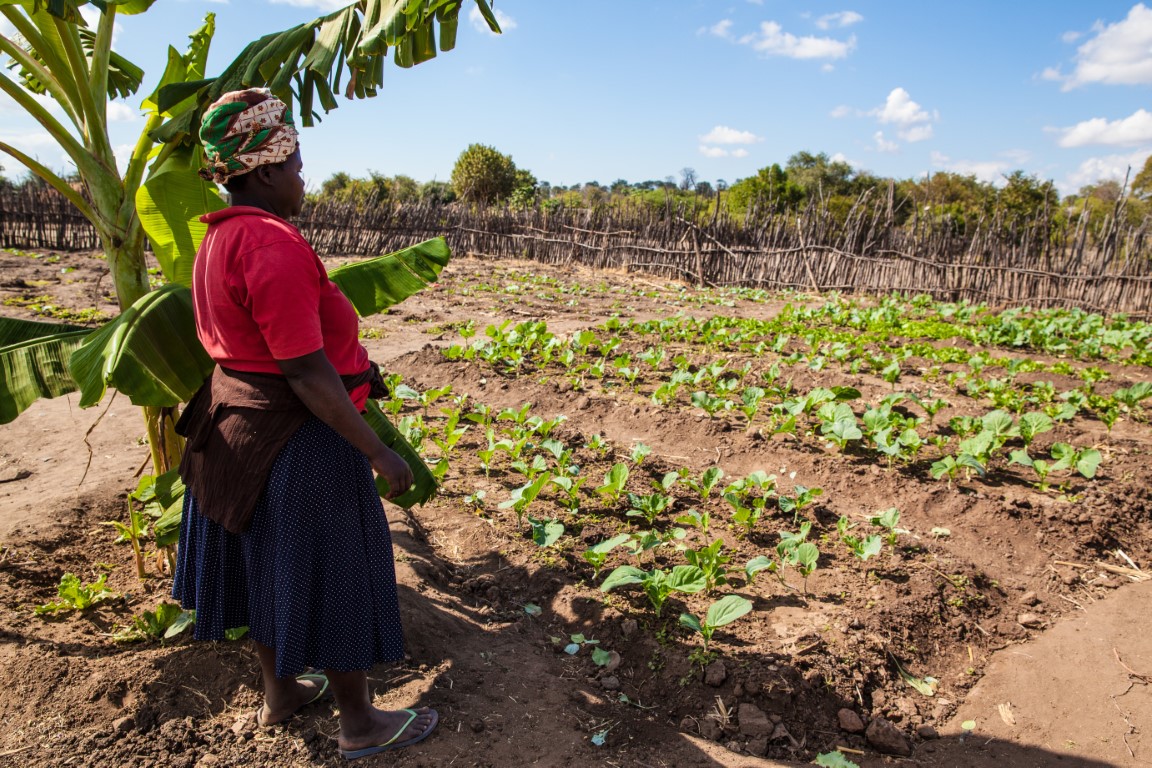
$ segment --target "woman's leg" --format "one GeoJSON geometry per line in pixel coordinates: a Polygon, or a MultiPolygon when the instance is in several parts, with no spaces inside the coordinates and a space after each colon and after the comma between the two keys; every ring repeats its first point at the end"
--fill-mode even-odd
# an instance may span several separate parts
{"type": "Polygon", "coordinates": [[[288,678],[278,678],[275,674],[275,650],[258,642],[253,641],[260,662],[264,686],[264,703],[257,713],[258,724],[264,726],[275,724],[288,719],[303,705],[315,699],[319,691],[316,680],[299,680],[294,677],[288,678]]]}
{"type": "Polygon", "coordinates": [[[342,672],[326,670],[339,709],[340,721],[339,748],[347,751],[363,749],[384,744],[389,741],[402,742],[418,738],[435,725],[435,717],[429,708],[416,709],[417,716],[398,734],[410,716],[407,712],[384,711],[373,706],[369,694],[366,671],[342,672]]]}

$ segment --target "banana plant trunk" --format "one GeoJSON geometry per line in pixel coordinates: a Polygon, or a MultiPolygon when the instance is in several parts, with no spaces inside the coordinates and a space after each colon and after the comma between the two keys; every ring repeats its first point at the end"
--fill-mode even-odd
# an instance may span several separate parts
{"type": "MultiPolygon", "coordinates": [[[[149,291],[149,283],[144,251],[144,235],[137,218],[133,216],[126,227],[117,232],[101,233],[101,238],[121,311],[130,306],[149,291]]],[[[154,474],[160,475],[178,466],[183,453],[184,439],[175,432],[175,424],[179,417],[178,407],[142,406],[154,474]]]]}

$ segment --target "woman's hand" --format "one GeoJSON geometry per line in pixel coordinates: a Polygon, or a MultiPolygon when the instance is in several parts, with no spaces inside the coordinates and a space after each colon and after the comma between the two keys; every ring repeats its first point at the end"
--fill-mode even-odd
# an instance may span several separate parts
{"type": "Polygon", "coordinates": [[[395,452],[385,446],[383,452],[370,457],[370,463],[377,474],[387,482],[389,489],[386,499],[392,500],[405,493],[412,487],[414,480],[412,471],[408,464],[395,452]]]}

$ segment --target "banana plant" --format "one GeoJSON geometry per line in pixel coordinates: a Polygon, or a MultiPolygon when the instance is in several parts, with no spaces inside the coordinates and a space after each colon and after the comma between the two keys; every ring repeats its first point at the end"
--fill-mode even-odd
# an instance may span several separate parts
{"type": "MultiPolygon", "coordinates": [[[[0,151],[11,156],[69,200],[95,228],[108,264],[122,316],[98,331],[6,320],[0,331],[0,423],[12,420],[34,400],[81,389],[83,404],[95,404],[109,384],[143,406],[155,473],[167,473],[179,460],[183,443],[173,430],[178,406],[194,391],[210,363],[193,335],[187,293],[192,260],[204,230],[199,215],[225,206],[214,188],[195,175],[201,159],[195,135],[203,109],[226,91],[263,85],[292,107],[306,128],[316,121],[316,105],[328,112],[337,106],[333,94],[342,88],[349,99],[376,96],[390,51],[397,65],[406,68],[434,57],[437,52],[454,48],[461,2],[457,0],[360,0],[319,18],[255,40],[216,78],[207,77],[207,59],[215,27],[214,14],[208,14],[184,54],[169,46],[166,67],[154,92],[142,102],[146,123],[121,174],[107,130],[108,101],[135,95],[145,72],[110,48],[117,16],[148,12],[155,0],[0,0],[0,14],[15,31],[0,35],[0,54],[10,60],[13,76],[0,71],[0,89],[51,136],[76,168],[80,190],[13,145],[0,141],[0,151]],[[170,286],[150,294],[144,253],[146,231],[170,286]],[[79,10],[89,4],[100,12],[91,27],[79,10]],[[58,112],[45,107],[46,98],[56,102],[58,112]]],[[[411,278],[393,286],[395,260],[384,257],[354,277],[334,278],[363,315],[374,305],[380,311],[382,290],[393,303],[424,287],[448,259],[443,242],[427,249],[423,272],[406,263],[411,278]]],[[[473,0],[492,31],[500,30],[487,0],[473,0]]]]}

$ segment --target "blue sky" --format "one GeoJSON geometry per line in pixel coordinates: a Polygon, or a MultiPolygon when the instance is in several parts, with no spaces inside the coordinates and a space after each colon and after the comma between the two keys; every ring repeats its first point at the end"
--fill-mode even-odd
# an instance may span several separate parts
{"type": "MultiPolygon", "coordinates": [[[[825,153],[881,176],[909,178],[947,169],[995,182],[1016,168],[1055,182],[1065,194],[1103,178],[1122,178],[1129,164],[1136,173],[1152,150],[1152,7],[1128,0],[969,0],[963,3],[886,0],[799,3],[786,0],[578,0],[497,0],[495,6],[506,32],[497,37],[470,23],[462,24],[456,50],[409,70],[389,67],[383,92],[374,100],[347,102],[302,136],[306,175],[314,188],[333,172],[407,174],[421,181],[448,178],[457,155],[471,142],[489,144],[552,185],[679,177],[682,168],[694,168],[700,180],[732,182],[802,150],[825,153]]],[[[182,49],[206,12],[216,12],[218,26],[208,68],[218,73],[252,38],[296,24],[343,4],[338,0],[159,0],[146,15],[121,18],[114,46],[155,78],[161,71],[167,43],[182,49]]],[[[37,127],[0,97],[0,138],[32,153],[51,167],[64,168],[64,158],[37,127]]],[[[113,141],[127,149],[141,128],[137,96],[114,109],[113,141]]],[[[6,176],[20,176],[13,160],[2,158],[6,176]]]]}

